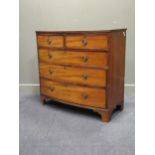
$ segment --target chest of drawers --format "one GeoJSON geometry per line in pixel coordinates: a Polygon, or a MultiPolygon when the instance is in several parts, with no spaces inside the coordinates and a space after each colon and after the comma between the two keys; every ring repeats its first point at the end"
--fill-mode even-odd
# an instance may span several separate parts
{"type": "Polygon", "coordinates": [[[124,103],[124,81],[125,59],[125,51],[126,29],[121,29],[117,30],[95,31],[80,31],[76,32],[70,31],[56,32],[36,31],[37,38],[38,58],[40,82],[40,92],[41,100],[44,104],[49,99],[63,103],[84,108],[92,109],[93,111],[98,113],[101,115],[102,121],[106,122],[110,121],[111,115],[114,109],[118,109],[122,110],[124,103]]]}

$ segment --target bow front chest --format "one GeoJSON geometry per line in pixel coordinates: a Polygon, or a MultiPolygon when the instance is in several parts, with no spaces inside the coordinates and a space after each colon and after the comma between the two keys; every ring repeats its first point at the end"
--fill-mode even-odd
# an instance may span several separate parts
{"type": "Polygon", "coordinates": [[[40,92],[41,100],[44,104],[49,99],[63,103],[85,108],[91,109],[101,115],[102,121],[106,122],[110,121],[111,115],[114,109],[118,109],[122,110],[124,103],[124,81],[125,59],[125,51],[126,29],[118,29],[120,30],[92,31],[75,31],[77,32],[70,31],[56,32],[36,31],[37,38],[38,58],[39,65],[40,85],[40,92]]]}

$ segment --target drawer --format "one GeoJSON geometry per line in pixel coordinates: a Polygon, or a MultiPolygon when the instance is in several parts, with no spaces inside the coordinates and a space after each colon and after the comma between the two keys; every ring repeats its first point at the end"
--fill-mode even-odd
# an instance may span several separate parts
{"type": "Polygon", "coordinates": [[[45,78],[60,81],[64,81],[62,82],[69,83],[80,84],[85,85],[102,87],[106,86],[106,71],[104,70],[98,70],[85,68],[75,67],[68,67],[53,65],[49,65],[44,63],[40,63],[40,76],[45,78]]]}
{"type": "Polygon", "coordinates": [[[38,46],[46,47],[57,48],[63,48],[64,42],[63,43],[63,39],[64,41],[63,36],[49,36],[39,35],[37,36],[38,46]]]}
{"type": "Polygon", "coordinates": [[[74,52],[68,51],[52,51],[45,49],[39,49],[39,57],[40,61],[48,63],[56,64],[73,65],[77,65],[85,67],[97,67],[102,68],[107,66],[107,57],[108,57],[107,53],[103,52],[98,53],[96,52],[82,52],[78,51],[74,52]]]}
{"type": "Polygon", "coordinates": [[[91,88],[78,86],[68,85],[64,85],[60,83],[46,80],[42,79],[41,80],[41,94],[46,96],[53,97],[53,98],[61,100],[78,104],[90,106],[96,107],[105,108],[106,97],[106,93],[104,89],[98,88],[91,88]]]}
{"type": "Polygon", "coordinates": [[[78,35],[72,36],[74,35],[70,35],[66,36],[66,46],[67,48],[80,49],[108,49],[108,37],[105,35],[85,35],[87,36],[82,35],[78,35]]]}

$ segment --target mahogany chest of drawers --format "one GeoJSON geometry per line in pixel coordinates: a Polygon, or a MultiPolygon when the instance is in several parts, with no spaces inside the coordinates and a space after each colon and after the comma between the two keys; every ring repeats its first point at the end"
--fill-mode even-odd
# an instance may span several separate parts
{"type": "Polygon", "coordinates": [[[40,92],[41,100],[44,104],[49,99],[71,105],[91,109],[101,115],[102,121],[106,122],[110,121],[111,115],[114,109],[118,109],[122,110],[124,103],[124,81],[125,59],[125,51],[126,29],[116,29],[118,30],[95,31],[74,31],[52,32],[36,31],[37,38],[38,58],[39,65],[40,85],[40,92]]]}

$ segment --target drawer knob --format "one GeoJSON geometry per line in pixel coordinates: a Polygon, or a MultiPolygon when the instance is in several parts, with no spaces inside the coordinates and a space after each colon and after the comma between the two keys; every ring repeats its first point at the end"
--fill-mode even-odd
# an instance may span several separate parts
{"type": "Polygon", "coordinates": [[[47,42],[49,46],[52,42],[52,41],[48,39],[47,42]]]}
{"type": "Polygon", "coordinates": [[[52,58],[52,54],[50,53],[48,53],[48,58],[51,59],[52,58]]]}
{"type": "Polygon", "coordinates": [[[88,99],[89,95],[85,93],[82,93],[81,95],[83,99],[88,99]]]}
{"type": "Polygon", "coordinates": [[[48,70],[49,74],[52,74],[54,72],[50,69],[48,70]]]}
{"type": "Polygon", "coordinates": [[[82,78],[85,80],[87,80],[88,76],[87,74],[82,74],[82,78]]]}
{"type": "Polygon", "coordinates": [[[50,86],[49,85],[48,90],[50,90],[52,93],[54,91],[54,87],[50,86]]]}
{"type": "Polygon", "coordinates": [[[88,61],[88,57],[87,56],[83,56],[80,58],[84,61],[82,62],[87,62],[88,61]]]}
{"type": "Polygon", "coordinates": [[[87,40],[86,39],[82,39],[81,42],[83,46],[86,46],[87,44],[87,40]]]}

